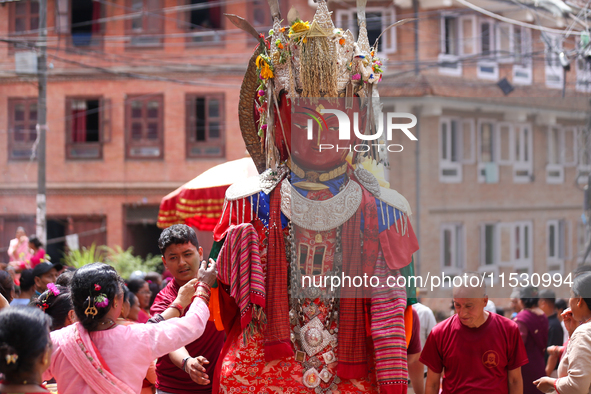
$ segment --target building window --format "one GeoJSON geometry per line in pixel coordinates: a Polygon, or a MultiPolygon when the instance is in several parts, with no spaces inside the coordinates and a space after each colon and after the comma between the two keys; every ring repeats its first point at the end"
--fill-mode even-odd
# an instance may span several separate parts
{"type": "MultiPolygon", "coordinates": [[[[587,56],[577,56],[575,63],[576,69],[576,90],[581,92],[585,92],[587,93],[591,92],[591,59],[587,56]]],[[[581,44],[580,37],[577,41],[577,49],[578,53],[583,52],[583,45],[581,44]]]]}
{"type": "Polygon", "coordinates": [[[447,183],[460,183],[462,180],[462,168],[463,164],[472,164],[475,162],[474,155],[475,136],[473,119],[451,118],[442,117],[440,121],[439,145],[440,149],[439,162],[439,176],[440,182],[447,183]]]}
{"type": "Polygon", "coordinates": [[[513,37],[512,41],[513,45],[512,54],[513,52],[513,82],[517,84],[528,85],[532,83],[532,73],[531,40],[531,31],[524,27],[515,26],[511,25],[513,37]]]}
{"type": "Polygon", "coordinates": [[[481,242],[480,247],[481,253],[481,271],[489,271],[497,272],[499,266],[508,266],[519,273],[530,273],[533,267],[532,248],[533,235],[532,232],[533,225],[531,221],[524,222],[498,223],[486,223],[481,226],[481,242]]]}
{"type": "Polygon", "coordinates": [[[224,134],[224,95],[187,95],[186,104],[187,157],[191,158],[210,157],[221,157],[225,155],[224,134]]]}
{"type": "Polygon", "coordinates": [[[513,242],[511,246],[512,250],[512,261],[510,262],[514,270],[519,273],[530,273],[533,267],[532,262],[533,262],[531,250],[533,237],[532,236],[532,222],[517,222],[513,224],[513,242]]]}
{"type": "Polygon", "coordinates": [[[461,56],[472,55],[476,53],[476,17],[472,15],[457,16],[452,14],[443,14],[440,21],[441,31],[441,44],[440,53],[438,59],[440,73],[445,74],[459,76],[462,74],[462,67],[461,56]]]}
{"type": "MultiPolygon", "coordinates": [[[[366,21],[368,37],[370,46],[373,46],[376,40],[385,28],[396,22],[394,6],[388,7],[366,7],[366,21]]],[[[349,29],[356,38],[358,32],[357,13],[357,8],[351,8],[345,10],[341,9],[336,11],[336,25],[340,26],[344,29],[349,29]]],[[[396,52],[396,28],[391,28],[385,32],[380,39],[378,45],[378,54],[386,52],[387,53],[396,52]]]]}
{"type": "Polygon", "coordinates": [[[559,56],[560,52],[562,52],[562,37],[560,36],[549,34],[544,34],[545,52],[545,66],[546,86],[550,88],[562,88],[564,79],[564,70],[560,63],[559,56]]]}
{"type": "Polygon", "coordinates": [[[574,166],[577,161],[577,129],[573,127],[566,128],[559,126],[550,126],[548,130],[548,147],[547,154],[546,177],[548,183],[564,183],[564,166],[574,166]]]}
{"type": "Polygon", "coordinates": [[[447,274],[457,274],[461,273],[464,267],[465,245],[464,233],[462,224],[442,224],[440,233],[441,245],[441,270],[447,274]]]}
{"type": "MultiPolygon", "coordinates": [[[[75,46],[93,46],[101,44],[102,40],[102,23],[99,21],[102,16],[102,7],[101,2],[93,0],[77,0],[72,1],[71,24],[71,30],[72,44],[75,46]]],[[[67,1],[62,2],[67,4],[67,1]]]]}
{"type": "Polygon", "coordinates": [[[438,58],[439,68],[439,73],[458,76],[462,75],[462,63],[460,57],[460,17],[453,15],[443,14],[440,21],[441,31],[441,45],[440,54],[438,58]]]}
{"type": "Polygon", "coordinates": [[[567,222],[564,220],[551,220],[547,222],[547,264],[548,272],[553,273],[564,273],[564,263],[567,256],[567,222]]]}
{"type": "Polygon", "coordinates": [[[590,241],[591,237],[591,232],[589,231],[589,227],[586,222],[584,222],[581,217],[577,222],[577,247],[578,263],[582,263],[590,241]]]}
{"type": "Polygon", "coordinates": [[[477,77],[484,79],[497,80],[499,70],[497,60],[495,41],[495,26],[491,19],[480,19],[479,24],[479,44],[480,54],[483,59],[479,60],[477,63],[477,77]]]}
{"type": "Polygon", "coordinates": [[[591,137],[585,130],[584,126],[580,126],[577,131],[577,146],[578,150],[577,165],[577,180],[579,184],[588,184],[588,177],[591,173],[591,137]]]}
{"type": "Polygon", "coordinates": [[[105,141],[106,130],[110,125],[109,123],[110,101],[98,97],[94,98],[66,98],[66,123],[67,145],[66,147],[68,159],[98,159],[102,158],[102,145],[105,141]]]}
{"type": "Polygon", "coordinates": [[[183,21],[181,28],[191,33],[187,38],[187,43],[218,43],[222,40],[222,36],[216,31],[223,28],[222,21],[223,12],[220,0],[185,0],[185,5],[182,12],[184,13],[179,20],[183,21]]]}
{"type": "Polygon", "coordinates": [[[494,121],[486,120],[479,120],[478,125],[478,182],[494,183],[498,183],[498,149],[497,126],[494,121]]]}
{"type": "Polygon", "coordinates": [[[163,158],[163,143],[164,137],[163,130],[163,119],[164,115],[163,108],[164,100],[162,95],[158,95],[148,96],[145,95],[141,96],[129,96],[125,102],[126,108],[126,157],[129,159],[159,159],[163,158]]]}
{"type": "Polygon", "coordinates": [[[443,16],[441,21],[443,33],[442,38],[442,53],[448,55],[460,56],[459,44],[459,17],[447,15],[443,16]]]}
{"type": "Polygon", "coordinates": [[[462,145],[460,123],[458,119],[448,119],[442,118],[440,122],[440,181],[448,183],[458,183],[462,181],[462,168],[461,157],[462,145]]]}
{"type": "Polygon", "coordinates": [[[513,147],[514,142],[513,137],[513,125],[510,123],[504,122],[500,122],[497,124],[498,152],[498,161],[499,165],[511,165],[513,162],[513,158],[514,154],[513,147]]]}
{"type": "Polygon", "coordinates": [[[32,150],[34,143],[37,138],[37,132],[36,128],[37,122],[37,98],[8,99],[8,112],[9,116],[8,129],[8,157],[12,160],[27,160],[34,156],[32,150]]]}
{"type": "Polygon", "coordinates": [[[514,151],[513,176],[515,183],[527,183],[532,181],[533,169],[533,138],[530,124],[521,124],[519,125],[515,125],[514,130],[514,151]]]}
{"type": "Polygon", "coordinates": [[[127,0],[128,6],[133,17],[127,20],[127,28],[128,32],[131,36],[129,45],[133,47],[149,47],[160,46],[162,43],[162,35],[164,32],[164,17],[162,14],[162,0],[127,0]]]}
{"type": "Polygon", "coordinates": [[[12,21],[10,30],[12,34],[22,35],[27,34],[37,34],[36,30],[39,28],[39,2],[36,0],[22,0],[9,5],[11,5],[11,11],[12,15],[11,20],[12,21]]]}
{"type": "Polygon", "coordinates": [[[481,256],[481,266],[489,267],[497,264],[497,233],[496,229],[497,225],[492,223],[488,223],[481,226],[481,240],[480,244],[481,256]]]}

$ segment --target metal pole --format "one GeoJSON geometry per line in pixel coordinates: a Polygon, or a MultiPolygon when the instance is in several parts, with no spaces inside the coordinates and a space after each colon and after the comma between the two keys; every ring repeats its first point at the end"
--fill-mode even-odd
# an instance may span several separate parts
{"type": "MultiPolygon", "coordinates": [[[[414,111],[416,115],[417,121],[415,128],[415,137],[419,140],[416,142],[415,157],[415,170],[416,174],[415,179],[415,196],[416,202],[415,215],[415,224],[414,229],[420,246],[421,244],[421,183],[420,172],[421,174],[420,157],[421,153],[420,148],[420,135],[421,117],[422,107],[415,107],[414,111]]],[[[421,248],[416,252],[415,267],[415,273],[419,275],[422,274],[421,248]]]]}
{"type": "Polygon", "coordinates": [[[38,72],[38,95],[37,118],[37,131],[39,140],[37,148],[38,174],[38,187],[36,199],[37,204],[36,217],[36,235],[45,246],[47,238],[46,213],[46,132],[47,128],[46,119],[46,114],[47,72],[47,48],[46,44],[47,32],[47,0],[39,0],[39,38],[37,44],[39,49],[37,66],[38,72]]]}
{"type": "Polygon", "coordinates": [[[418,14],[419,10],[419,0],[413,0],[413,8],[415,21],[414,22],[414,31],[415,29],[414,35],[415,43],[414,41],[415,51],[415,65],[414,69],[415,75],[419,75],[420,71],[419,66],[419,18],[418,14]]]}

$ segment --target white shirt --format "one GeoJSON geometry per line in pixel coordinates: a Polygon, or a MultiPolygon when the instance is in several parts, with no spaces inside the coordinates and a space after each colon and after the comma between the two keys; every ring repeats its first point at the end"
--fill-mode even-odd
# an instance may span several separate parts
{"type": "Polygon", "coordinates": [[[437,323],[434,314],[430,308],[420,303],[417,303],[412,305],[419,317],[420,327],[420,332],[421,348],[423,348],[428,336],[437,323]]]}

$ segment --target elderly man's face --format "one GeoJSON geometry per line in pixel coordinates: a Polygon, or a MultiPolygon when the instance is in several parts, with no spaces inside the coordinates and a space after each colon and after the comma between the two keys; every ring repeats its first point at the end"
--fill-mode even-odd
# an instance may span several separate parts
{"type": "Polygon", "coordinates": [[[468,327],[475,328],[473,327],[478,327],[486,321],[485,317],[484,308],[487,304],[489,298],[484,296],[476,297],[475,290],[459,288],[454,290],[454,298],[453,296],[454,307],[461,323],[468,327]]]}

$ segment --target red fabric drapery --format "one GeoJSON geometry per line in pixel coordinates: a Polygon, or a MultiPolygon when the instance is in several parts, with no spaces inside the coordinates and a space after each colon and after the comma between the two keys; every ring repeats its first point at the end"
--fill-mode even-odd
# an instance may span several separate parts
{"type": "Polygon", "coordinates": [[[231,184],[241,181],[258,174],[252,159],[244,158],[221,164],[210,169],[166,196],[161,201],[157,225],[161,228],[165,228],[175,224],[186,224],[202,231],[213,231],[222,214],[224,204],[225,192],[231,184]]]}
{"type": "Polygon", "coordinates": [[[72,142],[86,142],[86,111],[82,109],[72,109],[72,142]]]}
{"type": "Polygon", "coordinates": [[[101,3],[98,1],[93,1],[92,26],[92,32],[93,34],[102,32],[101,31],[101,23],[97,22],[101,17],[101,3]]]}

